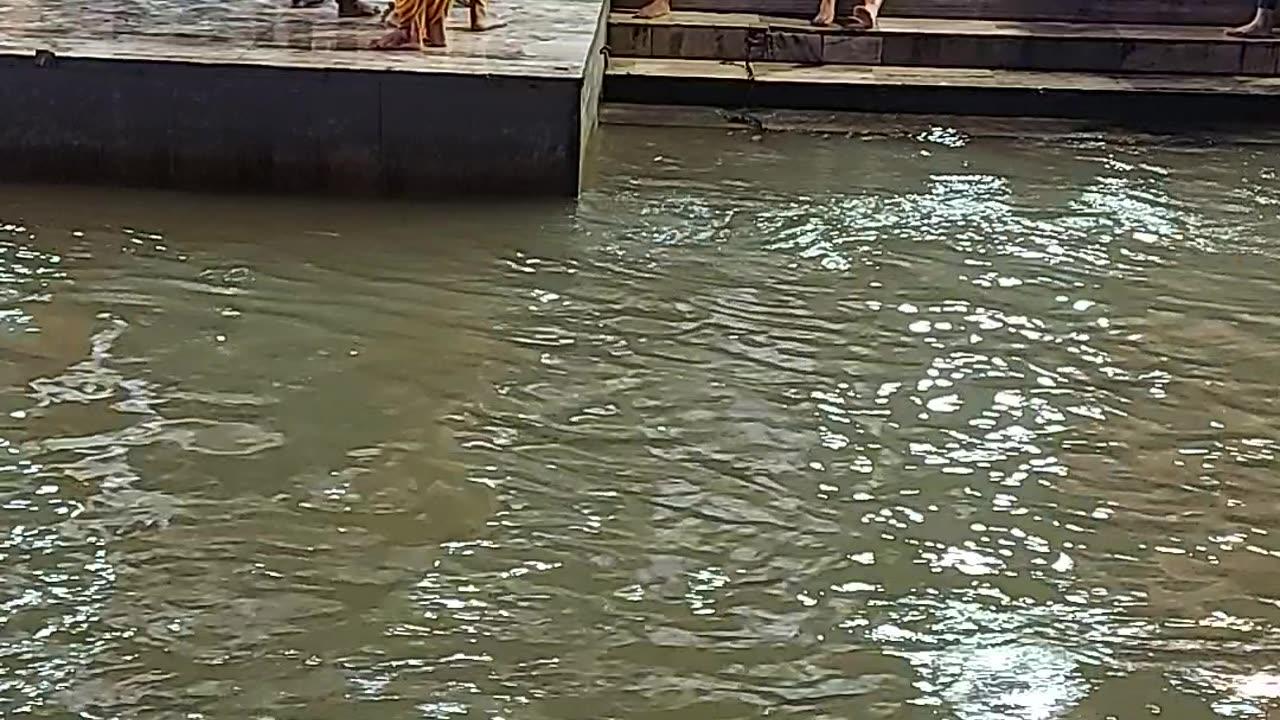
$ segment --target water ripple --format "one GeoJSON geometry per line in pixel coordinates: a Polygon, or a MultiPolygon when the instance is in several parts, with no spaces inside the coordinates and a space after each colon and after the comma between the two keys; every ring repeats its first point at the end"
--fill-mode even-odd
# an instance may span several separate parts
{"type": "Polygon", "coordinates": [[[1280,551],[1271,493],[1279,441],[1273,368],[1280,331],[1274,308],[1280,198],[1273,154],[1253,146],[1113,137],[1010,141],[940,126],[912,138],[765,137],[761,142],[605,129],[605,178],[576,207],[424,208],[17,189],[0,200],[0,708],[4,717],[705,717],[903,718],[1263,717],[1280,703],[1280,551]]]}

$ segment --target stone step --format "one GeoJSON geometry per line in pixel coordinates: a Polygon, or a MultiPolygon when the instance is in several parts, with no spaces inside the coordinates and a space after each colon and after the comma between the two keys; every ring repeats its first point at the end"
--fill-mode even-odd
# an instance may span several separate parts
{"type": "Polygon", "coordinates": [[[1213,75],[1125,74],[886,66],[829,65],[817,66],[787,63],[611,57],[605,84],[607,102],[697,105],[734,108],[755,107],[874,112],[1107,119],[1188,126],[1197,123],[1271,123],[1280,111],[1280,77],[1252,77],[1213,75]]]}
{"type": "MultiPolygon", "coordinates": [[[[949,19],[974,19],[1046,22],[1131,23],[1226,26],[1243,23],[1252,16],[1255,3],[1248,0],[886,0],[881,13],[885,17],[927,17],[949,19]]],[[[816,13],[817,0],[672,0],[679,11],[734,12],[805,18],[816,13]]],[[[623,12],[634,11],[648,0],[613,0],[612,9],[623,12]]],[[[850,0],[840,0],[841,15],[847,15],[850,0]]]]}
{"type": "Polygon", "coordinates": [[[838,28],[817,28],[800,19],[745,13],[707,13],[680,11],[658,20],[640,20],[627,13],[615,12],[610,15],[608,42],[612,56],[623,57],[773,62],[819,64],[886,65],[906,67],[966,68],[1078,72],[1273,76],[1280,72],[1280,38],[1255,40],[1230,39],[1219,28],[1169,25],[1025,22],[923,18],[882,18],[879,30],[867,32],[838,28]]]}

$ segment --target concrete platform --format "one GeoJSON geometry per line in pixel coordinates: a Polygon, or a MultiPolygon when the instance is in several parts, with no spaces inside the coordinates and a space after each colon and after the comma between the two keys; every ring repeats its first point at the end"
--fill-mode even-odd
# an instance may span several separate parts
{"type": "Polygon", "coordinates": [[[1199,128],[1224,122],[1271,126],[1280,112],[1280,36],[1257,39],[1227,37],[1223,25],[1242,22],[1253,14],[1251,0],[886,0],[876,31],[835,26],[816,28],[809,23],[818,0],[676,0],[673,13],[650,21],[633,18],[633,8],[646,0],[613,0],[608,36],[611,61],[606,81],[607,101],[657,106],[706,105],[734,112],[762,108],[871,113],[1060,118],[1143,124],[1179,123],[1199,128]]]}
{"type": "MultiPolygon", "coordinates": [[[[1252,17],[1255,3],[1250,0],[887,0],[881,11],[882,17],[1001,20],[1026,22],[1123,23],[1225,26],[1241,24],[1252,17]]],[[[817,0],[676,0],[675,9],[682,11],[749,13],[809,19],[816,13],[817,0]]],[[[613,9],[620,11],[634,11],[648,0],[613,0],[613,9]]],[[[847,16],[852,0],[838,0],[838,14],[847,16]]]]}
{"type": "Polygon", "coordinates": [[[201,4],[170,0],[0,0],[0,180],[84,181],[204,189],[271,190],[429,196],[448,194],[576,195],[586,146],[595,127],[604,65],[604,4],[598,0],[495,0],[492,10],[512,20],[509,26],[484,34],[465,32],[465,10],[454,11],[447,50],[380,52],[364,49],[381,31],[375,20],[337,21],[335,7],[296,11],[262,0],[201,4]]]}
{"type": "MultiPolygon", "coordinates": [[[[799,133],[857,138],[890,137],[916,139],[938,137],[939,127],[948,130],[940,140],[947,143],[955,134],[962,138],[1029,139],[1055,141],[1189,145],[1206,142],[1206,135],[1199,132],[1188,135],[1185,125],[1164,123],[1132,124],[1108,124],[1085,119],[889,113],[885,112],[867,113],[851,111],[774,109],[734,110],[702,106],[638,105],[623,103],[607,103],[601,106],[601,124],[612,126],[711,129],[740,134],[799,133]]],[[[1280,145],[1280,130],[1250,123],[1214,123],[1208,136],[1212,141],[1270,149],[1280,145]]]]}
{"type": "Polygon", "coordinates": [[[678,11],[658,20],[640,20],[625,12],[615,12],[610,16],[608,44],[614,56],[690,59],[748,60],[799,63],[981,68],[985,69],[1210,75],[1277,75],[1280,71],[1280,36],[1263,39],[1229,38],[1219,27],[1158,24],[1065,23],[960,19],[883,17],[877,31],[852,31],[837,27],[817,28],[802,19],[745,13],[710,13],[678,11]]]}
{"type": "MultiPolygon", "coordinates": [[[[1090,73],[968,68],[934,68],[875,65],[819,65],[771,62],[739,62],[645,58],[617,58],[611,61],[605,99],[612,103],[709,106],[730,109],[731,118],[749,117],[741,108],[780,108],[888,113],[1087,119],[1109,122],[1178,126],[1188,130],[1224,123],[1274,126],[1280,114],[1280,77],[1090,73]]],[[[755,125],[748,119],[741,123],[745,128],[755,125]]]]}

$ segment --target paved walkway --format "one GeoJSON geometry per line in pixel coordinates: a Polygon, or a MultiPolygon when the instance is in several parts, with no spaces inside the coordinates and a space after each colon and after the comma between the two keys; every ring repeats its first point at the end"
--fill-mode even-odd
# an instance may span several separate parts
{"type": "Polygon", "coordinates": [[[551,75],[580,74],[595,32],[603,0],[490,0],[492,11],[511,20],[509,26],[486,33],[466,32],[466,8],[456,8],[450,22],[449,48],[443,50],[380,52],[367,50],[368,43],[383,32],[376,19],[337,20],[335,3],[308,10],[288,8],[288,0],[230,0],[223,2],[168,0],[0,0],[0,55],[29,55],[42,48],[64,55],[115,58],[173,59],[197,62],[241,62],[291,66],[344,68],[348,67],[481,73],[551,75]]]}

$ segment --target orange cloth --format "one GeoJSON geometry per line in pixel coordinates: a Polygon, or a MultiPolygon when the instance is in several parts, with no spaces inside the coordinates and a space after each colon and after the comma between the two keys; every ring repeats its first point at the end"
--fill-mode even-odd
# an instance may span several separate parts
{"type": "Polygon", "coordinates": [[[388,23],[395,27],[406,30],[417,37],[419,44],[425,47],[427,42],[429,28],[438,22],[442,27],[453,0],[394,0],[393,8],[387,19],[388,23]]]}

